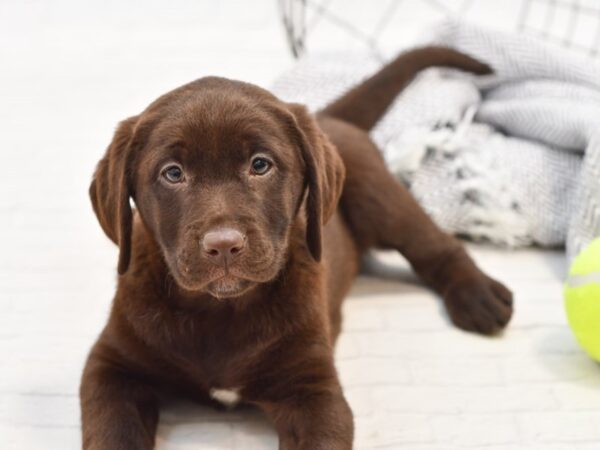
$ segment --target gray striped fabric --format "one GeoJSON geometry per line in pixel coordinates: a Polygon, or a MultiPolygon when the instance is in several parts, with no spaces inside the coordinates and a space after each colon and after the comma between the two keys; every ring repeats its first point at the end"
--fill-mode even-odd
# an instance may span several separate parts
{"type": "MultiPolygon", "coordinates": [[[[429,69],[407,88],[372,132],[372,136],[381,149],[390,169],[407,183],[416,197],[438,223],[449,232],[512,247],[528,245],[565,246],[570,258],[600,233],[600,64],[596,61],[551,47],[533,38],[483,29],[466,23],[450,22],[436,28],[430,42],[451,46],[489,63],[495,70],[495,75],[479,78],[449,70],[429,69]]],[[[277,80],[272,90],[283,99],[303,103],[316,110],[377,69],[380,64],[365,54],[330,54],[311,56],[299,62],[295,68],[277,80]]]]}

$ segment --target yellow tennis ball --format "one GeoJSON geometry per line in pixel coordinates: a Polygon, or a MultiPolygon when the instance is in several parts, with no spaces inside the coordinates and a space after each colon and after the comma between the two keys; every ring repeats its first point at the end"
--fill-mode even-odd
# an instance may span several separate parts
{"type": "Polygon", "coordinates": [[[576,257],[570,269],[569,275],[564,287],[565,306],[569,324],[578,342],[593,359],[600,361],[600,238],[597,238],[576,257]]]}

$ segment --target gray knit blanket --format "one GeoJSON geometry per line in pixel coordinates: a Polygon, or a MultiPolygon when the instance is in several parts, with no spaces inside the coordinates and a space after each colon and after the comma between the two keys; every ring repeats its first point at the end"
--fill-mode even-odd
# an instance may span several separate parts
{"type": "MultiPolygon", "coordinates": [[[[399,97],[371,133],[382,152],[390,170],[406,183],[421,204],[441,227],[451,233],[510,247],[537,245],[548,247],[566,246],[568,257],[572,257],[600,233],[600,66],[598,61],[572,54],[568,50],[551,47],[533,38],[484,29],[465,23],[451,22],[437,28],[428,42],[450,46],[490,64],[496,74],[480,78],[447,69],[430,69],[422,73],[399,97]]],[[[381,63],[366,54],[336,54],[308,56],[276,81],[273,90],[282,99],[303,103],[315,111],[379,68],[381,63]]]]}

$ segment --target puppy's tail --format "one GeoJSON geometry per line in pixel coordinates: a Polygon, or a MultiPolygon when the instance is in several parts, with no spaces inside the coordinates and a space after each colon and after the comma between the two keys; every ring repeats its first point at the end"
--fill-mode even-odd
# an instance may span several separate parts
{"type": "Polygon", "coordinates": [[[421,70],[434,66],[442,66],[455,68],[481,75],[492,73],[491,67],[477,60],[450,48],[429,46],[412,50],[401,54],[379,71],[323,109],[320,113],[324,115],[337,118],[350,123],[366,131],[370,130],[384,114],[395,98],[411,81],[421,70]]]}

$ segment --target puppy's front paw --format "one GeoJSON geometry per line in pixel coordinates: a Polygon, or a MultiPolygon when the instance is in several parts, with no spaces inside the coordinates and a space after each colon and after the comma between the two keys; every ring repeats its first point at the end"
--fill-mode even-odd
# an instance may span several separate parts
{"type": "Polygon", "coordinates": [[[513,310],[513,297],[511,291],[502,284],[493,279],[482,274],[476,278],[463,281],[451,286],[444,295],[444,302],[452,322],[457,326],[462,329],[488,335],[496,333],[506,326],[510,320],[513,310]]]}

